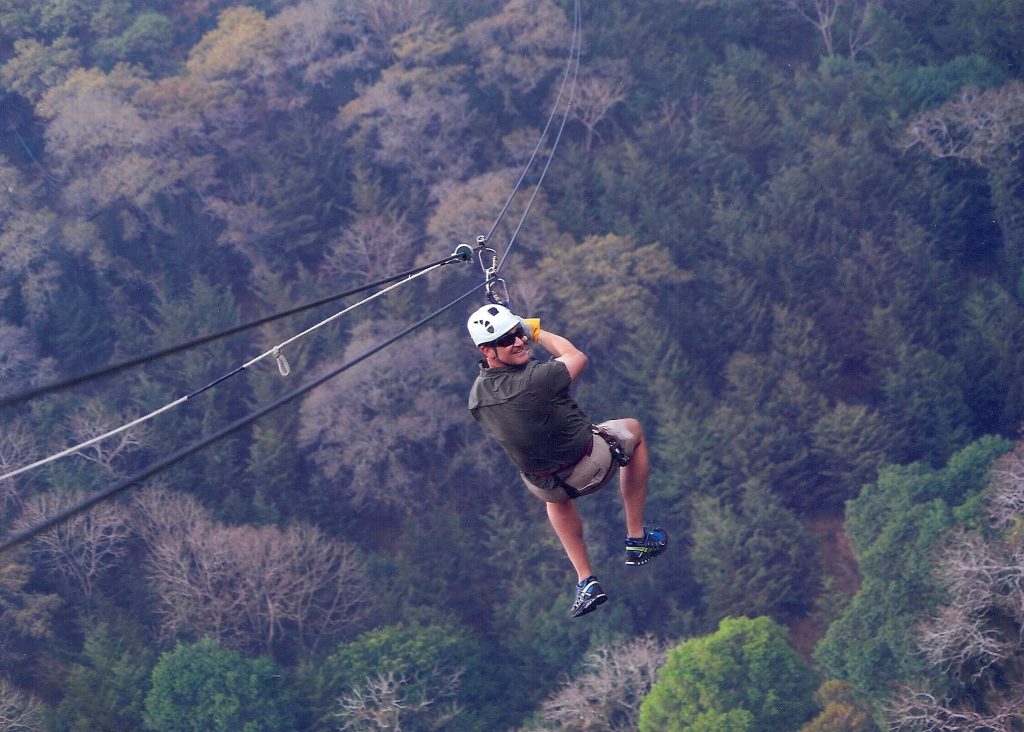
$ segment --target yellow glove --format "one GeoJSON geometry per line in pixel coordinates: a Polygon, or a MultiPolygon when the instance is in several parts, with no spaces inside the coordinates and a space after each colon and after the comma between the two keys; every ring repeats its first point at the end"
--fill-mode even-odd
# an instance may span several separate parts
{"type": "Polygon", "coordinates": [[[538,318],[525,318],[521,320],[528,337],[532,341],[536,341],[538,340],[541,328],[541,320],[538,318]]]}

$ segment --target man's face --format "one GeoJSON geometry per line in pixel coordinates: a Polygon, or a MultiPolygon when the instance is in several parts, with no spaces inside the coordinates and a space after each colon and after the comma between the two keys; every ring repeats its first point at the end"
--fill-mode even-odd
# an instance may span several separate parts
{"type": "Polygon", "coordinates": [[[524,329],[520,325],[516,327],[501,337],[482,347],[484,356],[503,365],[519,365],[524,364],[529,360],[530,352],[524,329]]]}

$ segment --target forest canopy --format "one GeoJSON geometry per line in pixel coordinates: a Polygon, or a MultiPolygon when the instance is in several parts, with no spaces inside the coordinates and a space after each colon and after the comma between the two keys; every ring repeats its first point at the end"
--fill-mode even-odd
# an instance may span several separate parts
{"type": "MultiPolygon", "coordinates": [[[[1020,532],[1024,349],[1024,2],[1020,0],[630,0],[581,3],[579,73],[571,75],[576,3],[568,0],[154,0],[0,0],[0,399],[0,475],[129,422],[211,381],[352,302],[351,298],[33,399],[12,400],[27,391],[290,309],[441,258],[495,226],[488,244],[516,243],[502,267],[513,309],[574,340],[591,360],[575,394],[591,418],[639,417],[653,453],[649,513],[672,532],[674,549],[640,573],[620,568],[621,515],[609,490],[580,504],[610,603],[582,622],[566,618],[568,574],[537,503],[464,408],[478,358],[463,323],[482,298],[474,295],[336,378],[0,558],[0,715],[21,730],[334,729],[587,730],[600,718],[622,730],[1021,729],[1020,532]],[[535,147],[551,166],[499,215],[535,147]],[[552,110],[566,115],[558,145],[540,135],[552,110]],[[573,105],[558,94],[571,77],[573,105]]],[[[271,359],[153,420],[40,469],[0,480],[4,535],[19,531],[229,425],[393,336],[482,282],[476,264],[443,267],[285,349],[292,374],[282,377],[271,359]]]]}

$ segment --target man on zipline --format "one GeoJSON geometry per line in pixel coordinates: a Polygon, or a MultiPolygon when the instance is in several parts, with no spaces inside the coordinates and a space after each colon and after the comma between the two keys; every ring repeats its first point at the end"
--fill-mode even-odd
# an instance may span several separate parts
{"type": "Polygon", "coordinates": [[[643,524],[648,474],[648,452],[642,428],[637,419],[620,419],[593,425],[569,393],[571,383],[587,366],[587,357],[566,338],[541,329],[539,319],[522,320],[505,306],[485,304],[470,316],[467,327],[483,358],[469,397],[469,410],[490,436],[499,442],[519,471],[529,491],[546,502],[548,517],[579,577],[571,615],[576,618],[594,610],[607,599],[592,571],[584,538],[582,520],[572,499],[598,491],[621,469],[620,484],[626,519],[625,564],[643,565],[665,550],[668,538],[664,529],[647,529],[643,524]],[[530,340],[541,346],[555,358],[544,363],[531,358],[530,340]]]}

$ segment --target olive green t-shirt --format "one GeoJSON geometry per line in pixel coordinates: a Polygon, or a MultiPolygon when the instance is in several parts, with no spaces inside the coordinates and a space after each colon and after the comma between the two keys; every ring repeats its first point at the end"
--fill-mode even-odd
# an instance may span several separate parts
{"type": "Polygon", "coordinates": [[[488,368],[483,364],[469,394],[469,409],[476,420],[492,438],[498,441],[520,471],[527,474],[546,473],[571,465],[579,460],[592,440],[590,421],[569,394],[571,379],[566,365],[556,360],[541,362],[532,360],[521,366],[488,368]]]}

